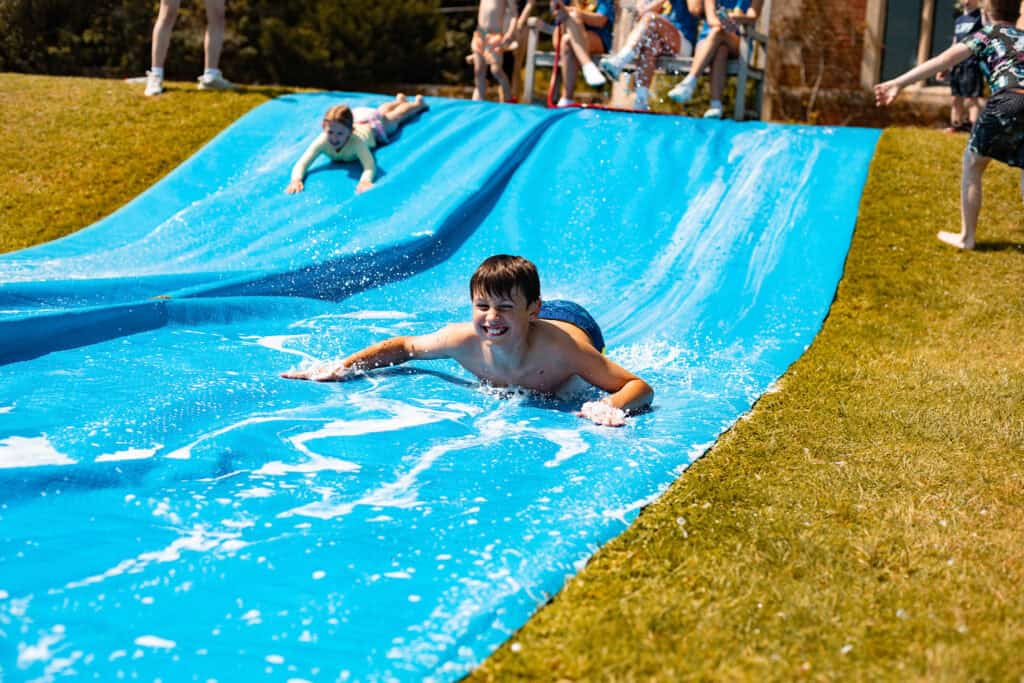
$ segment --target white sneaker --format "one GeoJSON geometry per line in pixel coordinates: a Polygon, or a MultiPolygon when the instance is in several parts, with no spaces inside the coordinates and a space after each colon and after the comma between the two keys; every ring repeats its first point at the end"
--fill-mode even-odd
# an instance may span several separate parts
{"type": "Polygon", "coordinates": [[[712,106],[707,109],[703,115],[703,118],[708,119],[721,119],[723,115],[723,110],[721,106],[712,106]]]}
{"type": "Polygon", "coordinates": [[[674,87],[667,93],[668,97],[682,105],[692,99],[696,89],[697,83],[696,79],[685,79],[674,87]]]}
{"type": "Polygon", "coordinates": [[[590,87],[595,88],[599,88],[605,85],[607,80],[598,68],[593,62],[589,62],[582,66],[582,72],[585,80],[590,87]]]}
{"type": "Polygon", "coordinates": [[[163,77],[153,73],[150,71],[146,71],[146,87],[144,92],[145,96],[154,96],[162,94],[164,92],[163,83],[163,77]]]}
{"type": "Polygon", "coordinates": [[[573,100],[565,97],[561,97],[556,104],[556,108],[572,107],[575,103],[573,100]]]}
{"type": "Polygon", "coordinates": [[[599,62],[599,68],[603,71],[613,80],[618,80],[622,70],[623,65],[617,61],[614,57],[602,57],[599,62]]]}
{"type": "Polygon", "coordinates": [[[205,73],[198,78],[198,89],[203,90],[233,90],[237,87],[225,78],[219,71],[214,73],[205,73]]]}

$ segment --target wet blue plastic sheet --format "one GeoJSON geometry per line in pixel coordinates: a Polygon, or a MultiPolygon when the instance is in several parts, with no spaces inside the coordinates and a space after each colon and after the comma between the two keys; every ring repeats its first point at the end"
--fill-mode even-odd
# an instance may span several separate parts
{"type": "MultiPolygon", "coordinates": [[[[384,174],[375,190],[355,197],[356,173],[328,165],[311,173],[305,194],[287,198],[282,186],[333,95],[282,98],[250,113],[171,175],[112,217],[63,241],[1,257],[0,375],[0,670],[17,679],[69,673],[99,678],[172,676],[177,679],[454,680],[480,662],[761,396],[812,341],[827,311],[842,270],[876,131],[740,124],[588,111],[562,112],[440,100],[376,155],[384,174]],[[423,333],[468,316],[468,276],[483,258],[496,252],[521,253],[539,264],[544,297],[576,299],[602,322],[612,358],[645,377],[656,389],[655,409],[619,431],[588,425],[572,414],[578,403],[485,391],[454,363],[422,363],[339,384],[290,383],[276,374],[308,358],[337,357],[388,335],[423,333]]],[[[345,94],[354,104],[376,104],[381,98],[345,94]]]]}

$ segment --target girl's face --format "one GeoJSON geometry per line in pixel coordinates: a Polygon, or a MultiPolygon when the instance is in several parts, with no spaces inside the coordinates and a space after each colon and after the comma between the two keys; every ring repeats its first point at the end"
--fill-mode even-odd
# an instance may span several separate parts
{"type": "Polygon", "coordinates": [[[329,144],[336,149],[340,149],[348,140],[351,135],[351,128],[340,122],[336,121],[324,121],[323,128],[327,135],[327,139],[329,144]]]}

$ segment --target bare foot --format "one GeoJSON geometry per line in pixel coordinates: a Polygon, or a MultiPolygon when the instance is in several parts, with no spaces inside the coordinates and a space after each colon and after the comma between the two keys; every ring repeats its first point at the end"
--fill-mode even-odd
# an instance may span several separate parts
{"type": "Polygon", "coordinates": [[[945,243],[962,250],[973,250],[975,246],[974,240],[966,241],[960,233],[941,231],[937,234],[938,239],[945,243]]]}
{"type": "Polygon", "coordinates": [[[407,98],[405,94],[403,93],[398,93],[395,97],[395,101],[402,103],[406,102],[407,98]]]}
{"type": "Polygon", "coordinates": [[[415,96],[414,103],[418,108],[427,109],[428,105],[424,101],[422,94],[415,96]]]}

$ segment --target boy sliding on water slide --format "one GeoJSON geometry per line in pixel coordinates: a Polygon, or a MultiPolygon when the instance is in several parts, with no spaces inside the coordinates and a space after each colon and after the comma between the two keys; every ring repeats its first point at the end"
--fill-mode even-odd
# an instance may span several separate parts
{"type": "Polygon", "coordinates": [[[515,50],[518,46],[515,41],[524,27],[533,9],[533,0],[527,0],[522,12],[516,17],[516,5],[514,0],[481,0],[478,12],[478,22],[473,34],[471,43],[472,53],[470,57],[474,66],[475,84],[473,100],[485,100],[486,83],[488,69],[500,86],[500,102],[510,102],[514,100],[509,80],[503,69],[502,60],[502,53],[509,50],[515,50]]]}
{"type": "Polygon", "coordinates": [[[515,386],[546,393],[555,393],[576,375],[593,385],[611,393],[602,400],[583,403],[579,415],[601,425],[621,426],[628,414],[644,409],[651,403],[653,391],[646,382],[608,359],[602,353],[604,342],[599,326],[582,306],[569,301],[541,301],[539,276],[533,263],[519,256],[497,255],[489,258],[480,265],[470,280],[470,291],[473,309],[472,322],[451,324],[434,333],[415,337],[395,337],[368,347],[337,362],[326,363],[309,369],[283,372],[285,378],[325,381],[342,380],[364,371],[414,360],[452,358],[487,384],[494,386],[515,386]]]}
{"type": "Polygon", "coordinates": [[[293,167],[290,181],[286,188],[288,195],[304,190],[304,179],[309,166],[321,154],[336,162],[360,161],[363,171],[355,192],[361,193],[373,186],[376,167],[372,149],[389,141],[391,136],[410,118],[428,108],[420,94],[410,103],[403,94],[398,94],[393,101],[382,104],[378,108],[358,107],[353,110],[346,105],[335,105],[325,113],[322,123],[323,132],[316,138],[293,167]]]}
{"type": "Polygon", "coordinates": [[[939,240],[966,251],[975,247],[975,232],[982,202],[982,175],[992,158],[1022,169],[1021,190],[1024,199],[1024,31],[1014,26],[1020,17],[1021,0],[983,0],[982,5],[988,24],[983,29],[931,59],[894,79],[874,86],[878,106],[889,105],[904,87],[948,69],[976,55],[988,80],[992,94],[974,127],[963,160],[961,195],[961,231],[957,233],[943,231],[938,233],[939,240]]]}

